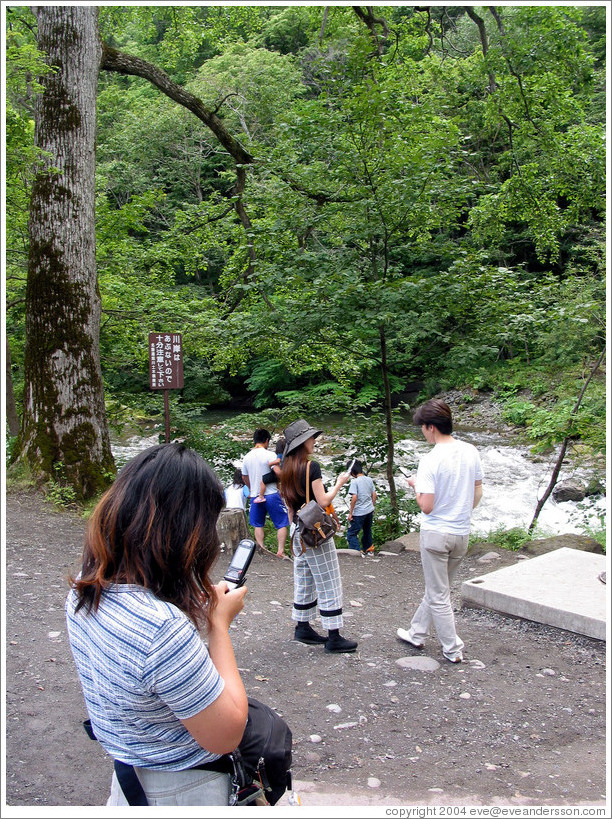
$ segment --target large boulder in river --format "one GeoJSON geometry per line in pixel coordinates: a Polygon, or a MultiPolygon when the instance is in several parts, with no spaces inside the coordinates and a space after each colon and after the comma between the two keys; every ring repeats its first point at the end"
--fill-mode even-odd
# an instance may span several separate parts
{"type": "Polygon", "coordinates": [[[539,539],[526,542],[520,551],[531,556],[536,556],[550,552],[563,547],[570,548],[592,553],[603,554],[603,548],[596,540],[590,537],[576,534],[566,534],[543,539],[539,539]]]}
{"type": "Polygon", "coordinates": [[[586,488],[583,483],[575,479],[568,479],[557,484],[554,488],[552,494],[555,501],[558,502],[575,501],[579,502],[585,499],[586,492],[586,488]]]}

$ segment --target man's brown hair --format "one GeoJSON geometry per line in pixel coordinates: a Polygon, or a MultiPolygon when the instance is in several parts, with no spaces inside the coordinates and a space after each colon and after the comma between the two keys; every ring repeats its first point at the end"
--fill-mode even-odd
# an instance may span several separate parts
{"type": "Polygon", "coordinates": [[[440,433],[449,435],[452,434],[453,427],[452,414],[449,406],[442,399],[431,399],[418,407],[414,414],[413,419],[414,424],[419,425],[432,425],[436,427],[440,433]]]}

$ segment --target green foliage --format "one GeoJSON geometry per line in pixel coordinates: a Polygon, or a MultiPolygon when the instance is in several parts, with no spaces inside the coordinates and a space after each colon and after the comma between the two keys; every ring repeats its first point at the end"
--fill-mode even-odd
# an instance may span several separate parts
{"type": "Polygon", "coordinates": [[[245,382],[254,395],[254,407],[259,408],[276,403],[276,398],[280,391],[293,383],[293,379],[283,362],[275,359],[259,359],[252,362],[249,374],[245,382]]]}
{"type": "Polygon", "coordinates": [[[506,422],[516,426],[527,426],[532,419],[536,410],[532,402],[515,398],[508,398],[504,403],[502,414],[502,418],[506,422]]]}
{"type": "MultiPolygon", "coordinates": [[[[504,404],[505,417],[546,447],[570,434],[601,450],[604,445],[605,394],[603,381],[593,381],[578,417],[568,419],[587,367],[605,345],[605,9],[547,5],[497,7],[502,26],[482,7],[490,48],[483,56],[478,30],[463,8],[379,7],[376,13],[387,18],[393,36],[376,51],[371,33],[350,7],[182,6],[102,6],[101,37],[111,45],[155,63],[198,96],[254,155],[241,197],[251,227],[237,220],[236,168],[204,123],[142,79],[102,71],[99,84],[97,167],[97,260],[102,303],[101,356],[106,389],[119,419],[126,404],[160,417],[160,396],[148,394],[147,331],[182,331],[185,356],[185,390],[172,398],[173,420],[212,458],[215,444],[198,430],[197,412],[247,390],[257,408],[279,406],[270,420],[327,412],[360,413],[377,426],[369,438],[365,419],[356,440],[371,463],[384,466],[387,452],[379,411],[387,381],[395,399],[409,382],[423,381],[425,396],[453,387],[495,391],[504,404]]],[[[29,188],[40,157],[34,147],[33,101],[39,87],[32,79],[48,69],[34,47],[32,12],[17,6],[7,14],[7,325],[17,397],[21,398],[29,188]]]]}
{"type": "Polygon", "coordinates": [[[518,551],[528,542],[533,538],[526,530],[518,528],[514,528],[507,530],[501,528],[490,531],[487,536],[473,537],[471,541],[472,546],[478,543],[489,543],[501,548],[513,551],[518,551]]]}
{"type": "Polygon", "coordinates": [[[56,506],[70,508],[76,503],[77,497],[76,491],[67,479],[65,467],[63,463],[57,462],[53,464],[53,477],[45,486],[45,498],[56,506]]]}
{"type": "Polygon", "coordinates": [[[271,411],[252,414],[240,414],[229,420],[225,419],[221,424],[212,426],[202,420],[202,407],[182,407],[178,405],[172,410],[173,437],[182,440],[186,445],[199,453],[211,465],[225,485],[231,482],[235,467],[241,463],[244,456],[253,446],[252,437],[255,429],[261,427],[267,428],[274,437],[293,418],[288,420],[271,411]]]}
{"type": "Polygon", "coordinates": [[[16,436],[11,436],[7,428],[6,432],[5,451],[5,464],[7,468],[13,462],[15,455],[16,446],[18,440],[16,436]]]}
{"type": "Polygon", "coordinates": [[[406,493],[398,492],[398,499],[399,513],[395,514],[392,508],[388,494],[379,492],[376,504],[372,530],[373,542],[376,549],[380,549],[384,543],[396,539],[404,534],[417,528],[418,517],[420,513],[419,507],[414,497],[407,497],[406,493]]]}
{"type": "Polygon", "coordinates": [[[351,405],[351,396],[341,385],[333,381],[328,381],[319,384],[307,385],[298,390],[284,391],[278,391],[277,396],[281,401],[286,412],[300,415],[313,413],[322,414],[346,411],[351,405]]]}
{"type": "Polygon", "coordinates": [[[497,392],[502,402],[502,418],[513,425],[525,427],[530,439],[534,441],[538,450],[547,450],[567,437],[586,441],[594,451],[605,452],[605,425],[602,420],[606,414],[606,388],[605,377],[601,374],[592,380],[578,410],[574,413],[575,405],[589,371],[588,364],[579,371],[552,374],[525,368],[520,371],[520,377],[513,383],[505,382],[498,387],[497,392]]]}
{"type": "Polygon", "coordinates": [[[213,468],[225,485],[232,481],[236,461],[241,461],[249,447],[248,442],[228,439],[225,432],[219,432],[205,428],[203,424],[192,423],[188,424],[181,424],[184,431],[181,437],[185,445],[199,453],[213,468]]]}
{"type": "Polygon", "coordinates": [[[606,554],[607,544],[607,520],[606,516],[603,512],[599,517],[599,525],[597,526],[592,525],[583,527],[583,531],[584,535],[592,538],[597,541],[602,548],[604,554],[606,554]]]}

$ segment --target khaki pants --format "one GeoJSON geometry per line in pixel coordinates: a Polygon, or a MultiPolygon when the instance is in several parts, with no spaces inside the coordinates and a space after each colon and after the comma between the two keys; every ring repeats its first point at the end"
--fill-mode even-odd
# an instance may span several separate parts
{"type": "Polygon", "coordinates": [[[467,552],[469,535],[455,535],[422,530],[420,534],[420,551],[425,583],[425,594],[412,620],[409,633],[415,642],[422,643],[428,634],[432,622],[441,643],[444,656],[450,660],[460,657],[465,644],[456,633],[454,616],[451,602],[450,587],[461,561],[467,552]]]}

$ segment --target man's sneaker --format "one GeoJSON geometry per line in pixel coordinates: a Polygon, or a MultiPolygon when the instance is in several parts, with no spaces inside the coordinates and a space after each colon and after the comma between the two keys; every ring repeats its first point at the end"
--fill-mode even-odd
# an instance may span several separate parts
{"type": "Polygon", "coordinates": [[[461,663],[463,659],[463,658],[462,654],[458,654],[451,656],[446,655],[443,651],[443,657],[444,655],[445,659],[452,663],[461,663]]]}
{"type": "Polygon", "coordinates": [[[317,633],[308,622],[301,622],[296,625],[294,639],[299,642],[310,645],[323,644],[327,642],[327,638],[317,633]]]}
{"type": "Polygon", "coordinates": [[[365,550],[368,555],[373,556],[375,552],[375,548],[372,544],[367,550],[365,550]]]}
{"type": "Polygon", "coordinates": [[[402,640],[410,644],[415,648],[419,649],[423,649],[425,644],[419,643],[411,637],[409,631],[398,627],[397,632],[397,636],[402,640]]]}
{"type": "Polygon", "coordinates": [[[338,634],[338,635],[329,636],[325,642],[325,651],[329,652],[339,653],[354,652],[359,644],[355,641],[348,640],[338,634]]]}

